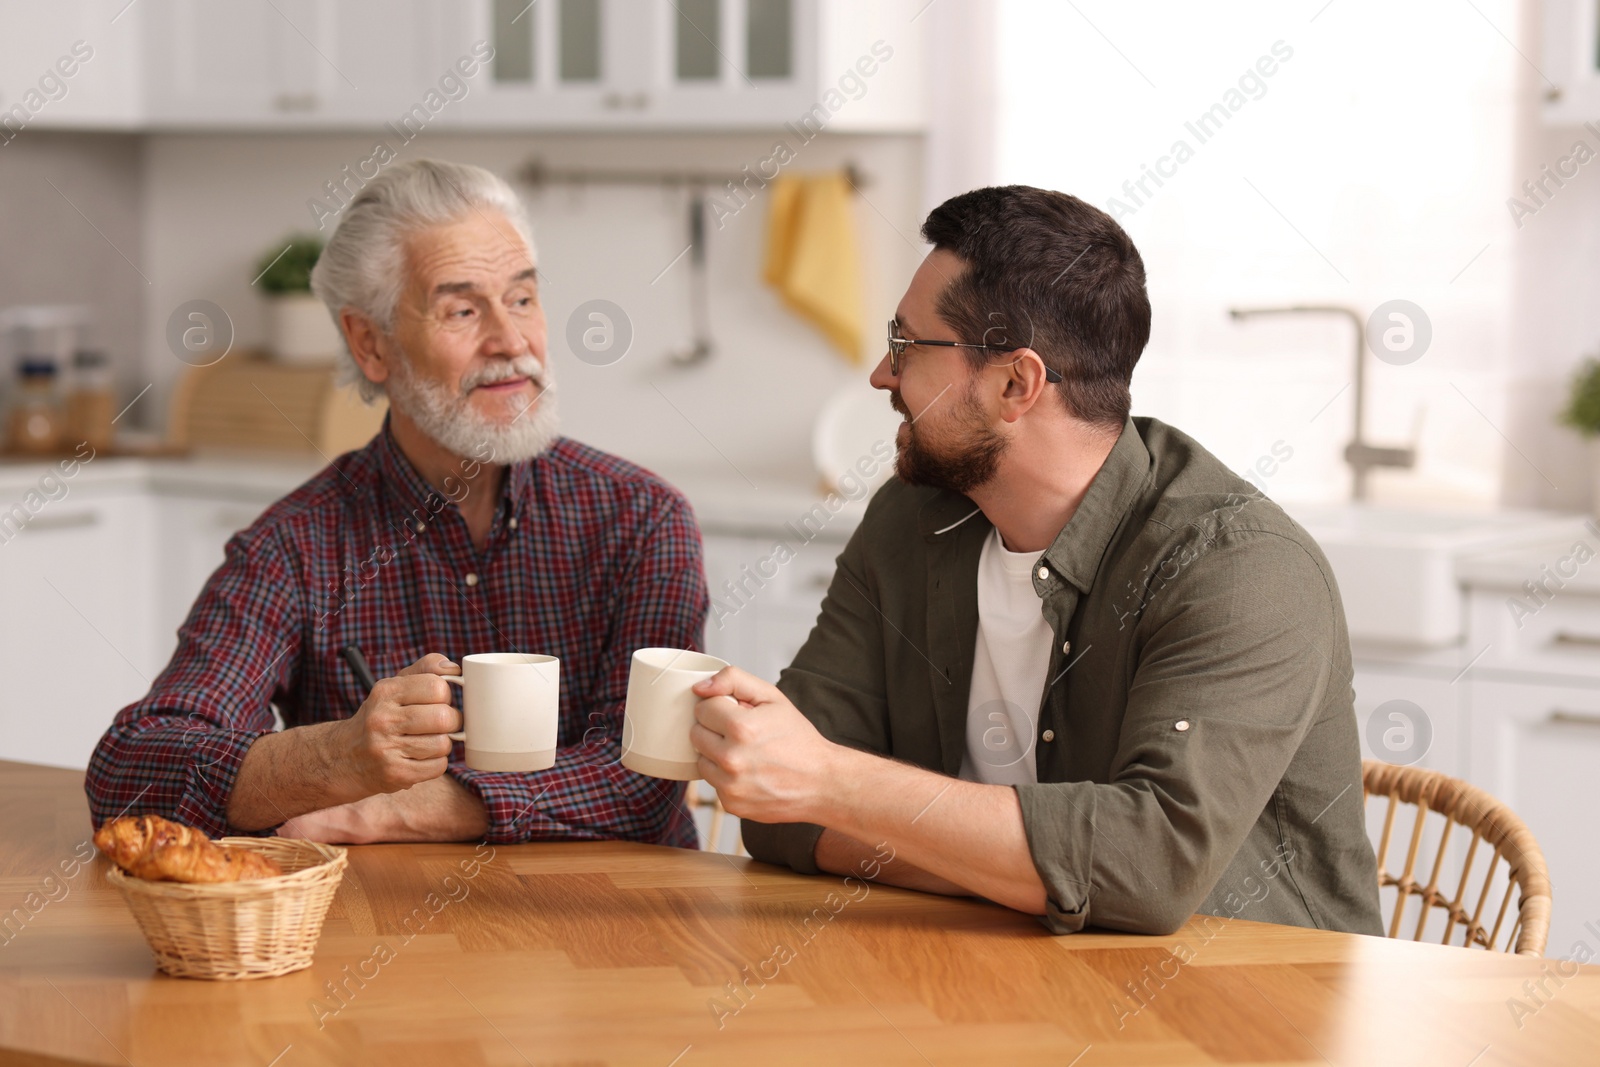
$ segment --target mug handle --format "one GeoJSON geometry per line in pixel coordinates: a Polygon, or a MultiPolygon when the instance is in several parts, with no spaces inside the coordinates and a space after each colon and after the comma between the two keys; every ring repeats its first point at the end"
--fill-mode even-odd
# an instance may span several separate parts
{"type": "MultiPolygon", "coordinates": [[[[447,682],[462,686],[464,693],[465,687],[464,676],[456,676],[438,675],[447,682]]],[[[465,742],[466,738],[465,725],[465,715],[463,709],[463,730],[446,735],[453,740],[465,742]]]]}

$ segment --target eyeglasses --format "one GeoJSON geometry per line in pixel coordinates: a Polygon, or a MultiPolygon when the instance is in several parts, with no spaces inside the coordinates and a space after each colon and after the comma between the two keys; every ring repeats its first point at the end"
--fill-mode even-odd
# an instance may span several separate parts
{"type": "MultiPolygon", "coordinates": [[[[887,339],[890,361],[890,371],[893,376],[898,377],[901,360],[907,348],[913,345],[965,348],[1005,352],[1016,351],[1017,347],[938,340],[914,340],[898,336],[898,325],[896,319],[890,319],[887,325],[887,339]]],[[[1045,370],[1047,381],[1053,384],[1064,381],[1062,374],[1046,365],[1045,370]]]]}

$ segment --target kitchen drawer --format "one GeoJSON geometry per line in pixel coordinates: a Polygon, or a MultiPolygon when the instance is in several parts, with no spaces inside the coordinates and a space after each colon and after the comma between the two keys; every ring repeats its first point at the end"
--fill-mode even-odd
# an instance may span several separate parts
{"type": "Polygon", "coordinates": [[[1561,589],[1546,597],[1543,605],[1521,591],[1483,589],[1474,591],[1469,604],[1471,642],[1475,650],[1488,647],[1476,665],[1483,670],[1504,670],[1600,681],[1600,594],[1561,589]]]}

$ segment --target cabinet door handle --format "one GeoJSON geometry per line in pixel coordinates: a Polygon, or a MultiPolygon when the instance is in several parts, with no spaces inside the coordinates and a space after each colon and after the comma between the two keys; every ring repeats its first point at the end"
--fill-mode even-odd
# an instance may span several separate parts
{"type": "Polygon", "coordinates": [[[240,510],[231,511],[224,509],[215,513],[214,520],[216,527],[233,532],[246,528],[259,517],[259,513],[240,510]]]}
{"type": "Polygon", "coordinates": [[[1580,634],[1562,631],[1557,633],[1552,639],[1551,643],[1556,646],[1574,646],[1583,648],[1600,649],[1600,635],[1580,634]]]}
{"type": "Polygon", "coordinates": [[[54,530],[84,527],[98,525],[100,518],[99,513],[94,511],[83,511],[74,513],[58,514],[44,514],[33,518],[25,525],[21,527],[18,532],[54,530]]]}
{"type": "Polygon", "coordinates": [[[277,111],[288,113],[299,112],[311,112],[317,110],[320,102],[318,96],[314,92],[292,93],[285,92],[277,95],[272,102],[277,111]]]}
{"type": "Polygon", "coordinates": [[[1558,708],[1550,712],[1547,721],[1553,724],[1578,725],[1594,727],[1600,727],[1600,713],[1567,710],[1558,708]]]}

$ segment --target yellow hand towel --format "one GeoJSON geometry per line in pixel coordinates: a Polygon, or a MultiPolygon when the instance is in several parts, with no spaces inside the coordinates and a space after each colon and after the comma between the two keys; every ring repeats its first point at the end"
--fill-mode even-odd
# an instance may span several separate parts
{"type": "Polygon", "coordinates": [[[764,276],[791,309],[817,327],[846,359],[855,364],[863,362],[864,316],[860,259],[855,229],[851,186],[841,173],[804,176],[781,175],[772,183],[764,276]]]}

